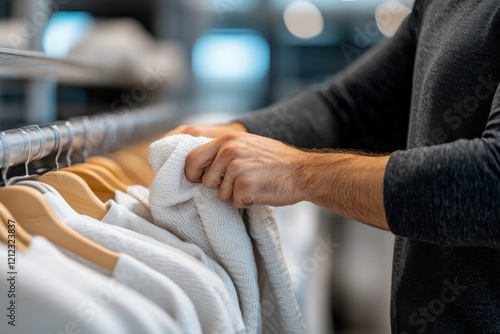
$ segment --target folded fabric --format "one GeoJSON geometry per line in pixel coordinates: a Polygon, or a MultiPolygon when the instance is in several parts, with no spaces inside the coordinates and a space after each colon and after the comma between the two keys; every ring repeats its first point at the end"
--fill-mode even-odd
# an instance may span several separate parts
{"type": "Polygon", "coordinates": [[[305,331],[298,306],[291,285],[291,280],[282,255],[276,226],[271,208],[264,206],[255,206],[245,211],[243,215],[249,218],[244,220],[240,212],[228,204],[220,202],[215,191],[200,184],[193,183],[186,179],[184,172],[186,158],[192,150],[210,141],[210,139],[185,135],[175,135],[160,140],[150,145],[150,162],[156,174],[154,181],[150,188],[150,207],[154,223],[171,232],[183,240],[197,245],[210,257],[219,263],[227,272],[233,281],[237,290],[244,322],[248,333],[301,333],[305,331]]]}
{"type": "MultiPolygon", "coordinates": [[[[151,301],[113,279],[102,275],[67,258],[43,237],[34,237],[27,251],[23,252],[18,251],[15,271],[17,275],[9,275],[0,281],[0,306],[11,318],[3,316],[0,322],[0,330],[1,334],[18,333],[103,333],[121,333],[125,334],[146,333],[181,333],[180,329],[168,314],[151,301]],[[6,291],[11,291],[10,298],[6,291]]],[[[0,243],[0,268],[4,274],[13,270],[7,268],[7,248],[0,243]]]]}

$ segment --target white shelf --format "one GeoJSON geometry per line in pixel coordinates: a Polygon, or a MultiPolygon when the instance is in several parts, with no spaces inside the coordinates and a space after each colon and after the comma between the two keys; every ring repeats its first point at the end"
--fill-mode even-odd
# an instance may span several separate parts
{"type": "Polygon", "coordinates": [[[73,58],[67,58],[61,59],[48,57],[41,52],[16,50],[0,47],[0,78],[11,79],[44,79],[53,80],[65,84],[95,86],[128,86],[137,84],[137,78],[125,68],[121,67],[104,66],[73,58]]]}

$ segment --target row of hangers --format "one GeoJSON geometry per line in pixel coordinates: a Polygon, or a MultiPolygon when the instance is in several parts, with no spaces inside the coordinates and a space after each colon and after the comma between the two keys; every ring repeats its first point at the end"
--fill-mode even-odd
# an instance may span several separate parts
{"type": "MultiPolygon", "coordinates": [[[[10,166],[10,155],[6,132],[0,133],[0,141],[7,159],[2,170],[2,176],[5,186],[0,188],[0,242],[9,243],[8,220],[15,222],[16,247],[22,251],[28,248],[33,235],[39,235],[108,271],[112,271],[118,260],[118,254],[82,236],[67,226],[57,215],[48,201],[37,188],[44,185],[15,185],[20,181],[33,179],[49,185],[56,189],[67,202],[77,213],[101,220],[107,212],[106,201],[114,199],[117,189],[125,193],[128,186],[135,185],[149,186],[154,178],[154,173],[148,161],[150,143],[157,138],[142,141],[136,144],[125,147],[107,156],[94,156],[81,163],[71,164],[72,137],[69,141],[66,156],[66,167],[60,168],[59,159],[64,149],[58,125],[50,125],[51,129],[54,133],[58,147],[55,159],[55,169],[40,175],[29,175],[29,163],[41,152],[32,155],[30,138],[26,131],[33,131],[38,134],[40,152],[44,145],[41,131],[38,126],[34,126],[13,130],[27,138],[28,152],[25,164],[25,175],[8,178],[7,174],[10,166]]],[[[63,126],[70,126],[67,121],[63,126]]],[[[85,151],[83,157],[88,156],[85,151]]]]}

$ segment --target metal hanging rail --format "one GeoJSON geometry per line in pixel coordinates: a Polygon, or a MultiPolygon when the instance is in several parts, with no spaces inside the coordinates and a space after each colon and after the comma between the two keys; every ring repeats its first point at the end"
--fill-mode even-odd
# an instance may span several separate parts
{"type": "Polygon", "coordinates": [[[85,155],[103,154],[150,137],[166,132],[175,122],[178,117],[178,111],[174,105],[164,104],[138,110],[109,114],[101,114],[89,117],[85,116],[71,119],[40,127],[36,125],[0,132],[0,163],[1,167],[23,164],[28,161],[39,160],[56,153],[62,148],[66,151],[81,151],[85,155]]]}

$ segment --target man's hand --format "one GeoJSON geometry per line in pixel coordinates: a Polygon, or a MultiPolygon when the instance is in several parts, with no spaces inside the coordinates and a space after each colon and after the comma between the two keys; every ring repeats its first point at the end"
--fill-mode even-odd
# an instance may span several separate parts
{"type": "Polygon", "coordinates": [[[233,132],[222,136],[196,149],[187,157],[185,170],[187,178],[193,182],[201,182],[207,187],[218,190],[218,197],[221,201],[230,202],[237,208],[246,208],[253,204],[263,204],[278,206],[293,204],[301,200],[296,193],[296,186],[298,161],[304,153],[278,141],[256,135],[238,132],[233,132]]]}
{"type": "Polygon", "coordinates": [[[165,138],[167,136],[178,134],[188,134],[194,136],[202,136],[211,138],[215,138],[235,131],[242,132],[247,132],[247,129],[240,123],[235,122],[233,123],[218,125],[201,126],[195,125],[181,125],[170,131],[165,134],[165,138]]]}
{"type": "Polygon", "coordinates": [[[307,152],[294,148],[272,139],[241,132],[231,132],[193,150],[187,158],[185,170],[186,176],[190,181],[202,183],[207,187],[218,190],[218,197],[221,201],[230,202],[237,208],[245,208],[255,204],[278,206],[290,205],[302,201],[309,201],[345,216],[389,231],[386,219],[383,198],[383,179],[389,156],[368,156],[355,153],[335,152],[307,152]]]}

